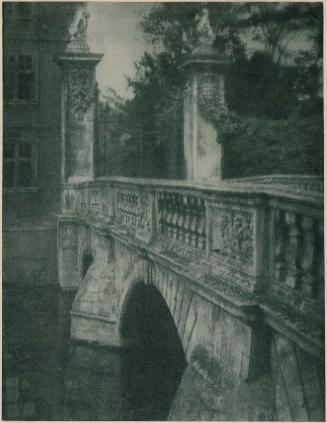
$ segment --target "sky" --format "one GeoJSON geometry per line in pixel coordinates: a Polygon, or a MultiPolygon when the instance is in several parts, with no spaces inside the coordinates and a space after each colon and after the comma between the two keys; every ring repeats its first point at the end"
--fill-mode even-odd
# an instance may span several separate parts
{"type": "MultiPolygon", "coordinates": [[[[133,95],[132,91],[127,85],[126,75],[133,76],[135,72],[134,64],[142,55],[145,50],[149,51],[151,47],[146,41],[139,26],[141,20],[143,15],[148,13],[153,5],[153,3],[149,2],[138,3],[134,2],[119,3],[105,2],[88,2],[87,6],[90,16],[88,23],[88,43],[92,52],[97,53],[103,53],[104,55],[97,67],[97,76],[100,92],[104,92],[106,87],[113,88],[118,94],[124,98],[131,98],[133,95]]],[[[290,50],[297,51],[302,48],[311,48],[302,35],[298,35],[288,46],[290,50]]],[[[245,40],[249,54],[250,52],[261,47],[249,37],[245,37],[245,40]]]]}
{"type": "Polygon", "coordinates": [[[149,49],[138,25],[141,21],[142,15],[150,10],[152,3],[88,3],[88,9],[90,16],[88,23],[88,43],[92,52],[97,53],[103,53],[104,56],[97,67],[97,78],[100,90],[101,92],[108,86],[112,88],[121,96],[127,98],[132,98],[132,91],[128,88],[125,75],[131,76],[134,72],[134,61],[140,58],[145,50],[149,49]]]}

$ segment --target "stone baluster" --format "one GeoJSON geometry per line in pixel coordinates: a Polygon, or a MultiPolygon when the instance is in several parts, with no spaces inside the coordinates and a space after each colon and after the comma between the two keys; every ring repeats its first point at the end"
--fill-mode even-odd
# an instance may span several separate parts
{"type": "Polygon", "coordinates": [[[80,212],[81,216],[84,216],[86,213],[86,209],[85,196],[84,189],[81,185],[79,188],[79,202],[80,212]]]}
{"type": "Polygon", "coordinates": [[[173,212],[173,206],[172,199],[171,201],[172,196],[168,194],[167,197],[167,204],[168,208],[167,213],[167,233],[168,237],[172,238],[173,234],[172,226],[173,212]]]}
{"type": "Polygon", "coordinates": [[[185,215],[183,224],[184,232],[184,242],[188,245],[189,245],[191,240],[190,237],[190,229],[191,213],[189,205],[190,203],[189,197],[185,196],[183,196],[183,203],[185,211],[185,215]]]}
{"type": "Polygon", "coordinates": [[[78,188],[78,213],[81,217],[83,214],[83,210],[81,209],[83,209],[82,205],[83,201],[82,190],[80,186],[78,188]]]}
{"type": "Polygon", "coordinates": [[[85,203],[85,216],[88,216],[89,214],[89,206],[88,191],[86,186],[83,187],[83,188],[85,203]]]}
{"type": "Polygon", "coordinates": [[[294,288],[298,288],[299,277],[300,275],[300,271],[298,262],[300,250],[300,235],[298,218],[296,213],[290,211],[286,211],[285,216],[285,221],[289,228],[288,235],[288,239],[286,251],[287,270],[286,275],[286,283],[289,287],[294,288]]]}
{"type": "Polygon", "coordinates": [[[165,196],[163,192],[159,192],[158,195],[158,230],[161,234],[162,233],[164,232],[167,215],[167,210],[165,200],[165,196]]]}
{"type": "Polygon", "coordinates": [[[141,204],[141,191],[134,191],[133,205],[131,213],[132,218],[131,221],[133,227],[136,227],[138,221],[140,216],[142,215],[141,204]]]}
{"type": "Polygon", "coordinates": [[[91,195],[91,215],[92,217],[96,217],[98,216],[99,202],[98,192],[97,190],[91,191],[90,189],[91,195]]]}
{"type": "Polygon", "coordinates": [[[178,228],[177,230],[178,212],[178,195],[176,194],[172,196],[173,202],[173,215],[171,223],[172,227],[172,236],[174,240],[177,240],[177,236],[178,228]]]}
{"type": "Polygon", "coordinates": [[[182,243],[189,245],[201,250],[205,250],[206,236],[206,230],[205,211],[204,200],[201,198],[178,194],[180,193],[161,193],[158,197],[158,215],[159,231],[170,238],[182,243]]]}
{"type": "Polygon", "coordinates": [[[197,243],[197,236],[196,232],[197,228],[197,214],[195,206],[195,199],[194,197],[190,197],[191,213],[191,221],[190,225],[191,237],[191,245],[194,247],[196,247],[197,243]]]}
{"type": "Polygon", "coordinates": [[[120,204],[120,192],[119,190],[115,188],[114,190],[115,196],[115,219],[117,222],[121,222],[122,217],[121,213],[120,204]]]}
{"type": "Polygon", "coordinates": [[[108,187],[105,185],[103,185],[102,192],[102,212],[103,220],[107,222],[108,222],[110,218],[110,214],[111,200],[109,192],[110,192],[109,187],[108,187]]]}
{"type": "Polygon", "coordinates": [[[104,215],[105,209],[103,205],[104,199],[106,198],[105,194],[106,196],[105,190],[102,184],[99,187],[98,194],[99,192],[98,203],[98,218],[102,221],[106,220],[105,219],[105,213],[104,215]]]}
{"type": "Polygon", "coordinates": [[[129,227],[131,223],[131,212],[133,205],[133,193],[131,189],[129,190],[128,191],[127,197],[126,210],[125,214],[126,216],[126,223],[129,227]]]}
{"type": "Polygon", "coordinates": [[[324,245],[324,220],[320,219],[317,226],[317,237],[315,241],[316,251],[315,274],[317,278],[314,291],[314,296],[320,298],[322,302],[324,301],[325,269],[324,245]]]}
{"type": "Polygon", "coordinates": [[[77,200],[77,211],[78,215],[82,215],[82,198],[81,187],[78,187],[77,200]]]}
{"type": "Polygon", "coordinates": [[[163,234],[168,235],[168,230],[169,212],[169,204],[168,197],[167,193],[163,193],[163,203],[162,201],[164,213],[163,216],[163,224],[162,226],[163,230],[163,234]]]}
{"type": "Polygon", "coordinates": [[[120,207],[122,216],[121,215],[121,220],[123,224],[125,223],[126,215],[126,196],[127,194],[125,189],[123,188],[122,188],[120,197],[121,201],[120,207]]]}
{"type": "Polygon", "coordinates": [[[183,231],[185,215],[185,210],[183,206],[183,197],[180,195],[178,195],[178,217],[177,221],[178,233],[178,241],[184,242],[184,229],[183,231]]]}
{"type": "Polygon", "coordinates": [[[158,232],[161,233],[162,233],[163,229],[164,211],[165,210],[163,204],[163,197],[162,192],[158,192],[157,195],[157,222],[158,232]]]}
{"type": "Polygon", "coordinates": [[[287,233],[288,229],[285,222],[285,212],[279,209],[274,209],[274,227],[275,239],[274,260],[275,280],[278,282],[284,282],[286,275],[286,251],[287,233]]]}
{"type": "Polygon", "coordinates": [[[125,210],[125,221],[126,225],[129,225],[130,223],[130,212],[132,207],[132,203],[133,199],[132,192],[131,190],[127,190],[127,194],[125,210]]]}
{"type": "Polygon", "coordinates": [[[127,224],[127,216],[129,205],[130,197],[130,193],[128,189],[124,189],[123,194],[123,205],[122,203],[123,209],[123,220],[124,224],[127,224]]]}
{"type": "Polygon", "coordinates": [[[122,206],[123,198],[123,194],[121,190],[117,188],[116,195],[117,202],[116,207],[118,212],[117,215],[117,219],[121,224],[123,221],[123,213],[122,206]]]}
{"type": "Polygon", "coordinates": [[[82,202],[82,212],[83,216],[86,216],[87,214],[87,201],[86,190],[84,186],[81,186],[82,202]]]}
{"type": "Polygon", "coordinates": [[[131,190],[127,188],[126,193],[124,208],[124,212],[125,224],[128,225],[129,209],[130,211],[131,203],[131,190]]]}
{"type": "Polygon", "coordinates": [[[305,294],[311,297],[313,296],[315,287],[314,286],[315,278],[314,271],[314,267],[315,233],[315,223],[313,218],[309,216],[303,216],[302,220],[303,238],[303,245],[301,259],[301,265],[303,274],[302,279],[302,289],[305,294]]]}
{"type": "Polygon", "coordinates": [[[128,190],[126,189],[124,189],[122,193],[122,220],[125,225],[126,223],[127,216],[128,202],[128,190]]]}
{"type": "Polygon", "coordinates": [[[206,249],[205,248],[206,242],[205,230],[206,232],[205,212],[204,203],[203,199],[199,198],[198,199],[198,216],[197,235],[198,233],[197,247],[202,250],[206,249]]]}
{"type": "Polygon", "coordinates": [[[89,187],[86,186],[85,188],[86,194],[86,199],[87,211],[87,215],[90,216],[91,214],[91,193],[89,187]]]}

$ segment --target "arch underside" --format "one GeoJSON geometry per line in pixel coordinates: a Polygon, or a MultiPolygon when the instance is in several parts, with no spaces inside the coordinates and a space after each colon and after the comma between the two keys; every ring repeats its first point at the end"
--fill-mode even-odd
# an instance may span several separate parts
{"type": "Polygon", "coordinates": [[[121,327],[121,335],[127,346],[122,356],[122,379],[125,393],[128,397],[129,409],[134,410],[134,419],[166,420],[183,373],[187,364],[184,353],[174,321],[164,300],[156,288],[151,284],[146,285],[142,280],[133,285],[122,315],[121,327]]]}

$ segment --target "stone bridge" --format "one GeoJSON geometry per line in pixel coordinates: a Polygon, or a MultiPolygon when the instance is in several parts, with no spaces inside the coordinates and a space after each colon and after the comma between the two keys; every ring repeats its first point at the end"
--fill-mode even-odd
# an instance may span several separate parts
{"type": "Polygon", "coordinates": [[[118,178],[101,178],[88,182],[65,184],[62,190],[62,211],[58,225],[59,269],[61,287],[67,290],[78,289],[73,305],[71,334],[73,338],[103,344],[115,350],[136,348],[147,329],[145,315],[150,308],[149,321],[155,324],[162,309],[167,308],[185,362],[180,371],[180,380],[170,398],[170,419],[179,420],[191,415],[193,419],[218,420],[319,420],[324,418],[324,347],[323,343],[324,313],[323,198],[316,178],[276,177],[224,182],[212,186],[190,182],[118,178]]]}
{"type": "Polygon", "coordinates": [[[112,354],[112,366],[108,374],[112,379],[112,393],[109,399],[118,409],[126,398],[137,407],[162,407],[161,418],[178,420],[324,420],[324,312],[323,183],[315,177],[277,175],[226,181],[222,180],[222,147],[217,129],[201,115],[198,98],[216,92],[225,108],[223,75],[228,64],[213,48],[196,49],[184,67],[187,76],[184,107],[184,149],[188,180],[178,181],[96,177],[94,122],[96,106],[95,68],[102,55],[88,52],[84,42],[73,46],[57,58],[62,70],[62,211],[58,221],[59,282],[63,290],[77,290],[71,313],[72,319],[71,334],[74,339],[105,345],[112,354]]]}

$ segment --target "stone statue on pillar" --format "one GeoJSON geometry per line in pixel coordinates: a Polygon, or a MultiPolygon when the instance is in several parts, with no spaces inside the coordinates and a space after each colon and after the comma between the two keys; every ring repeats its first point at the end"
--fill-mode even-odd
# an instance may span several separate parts
{"type": "Polygon", "coordinates": [[[67,51],[75,52],[82,51],[90,51],[87,42],[87,30],[89,14],[84,8],[78,10],[72,23],[70,26],[69,31],[70,36],[69,41],[67,47],[67,51]]]}
{"type": "Polygon", "coordinates": [[[197,14],[194,21],[198,22],[196,28],[196,33],[198,37],[198,45],[201,46],[213,46],[213,44],[215,40],[215,35],[211,26],[209,19],[209,12],[207,8],[203,8],[201,11],[201,14],[197,14]]]}
{"type": "Polygon", "coordinates": [[[224,86],[224,74],[228,65],[228,61],[224,54],[213,47],[216,37],[210,23],[208,8],[203,8],[200,14],[195,16],[197,40],[196,47],[186,59],[181,67],[185,69],[186,79],[184,93],[184,155],[186,167],[186,179],[193,180],[222,179],[223,157],[223,150],[222,143],[217,130],[213,123],[208,121],[201,110],[201,104],[212,101],[213,97],[219,100],[217,103],[221,109],[226,109],[224,86]]]}

